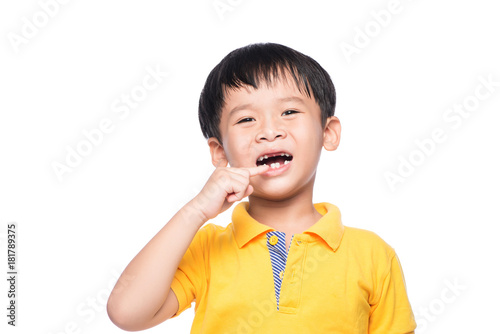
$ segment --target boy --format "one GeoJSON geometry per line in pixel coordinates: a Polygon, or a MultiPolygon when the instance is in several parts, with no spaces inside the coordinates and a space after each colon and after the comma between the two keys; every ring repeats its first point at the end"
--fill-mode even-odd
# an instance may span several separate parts
{"type": "Polygon", "coordinates": [[[341,126],[334,112],[336,99],[334,85],[325,70],[313,59],[285,46],[269,43],[250,45],[231,52],[211,72],[200,97],[199,118],[203,134],[207,138],[213,164],[216,168],[199,194],[183,207],[128,265],[110,296],[107,309],[111,320],[122,329],[133,331],[149,328],[180,314],[196,300],[195,315],[191,333],[399,333],[412,333],[416,326],[407,296],[403,274],[397,256],[392,248],[372,232],[343,226],[338,208],[330,203],[312,203],[314,179],[322,148],[333,152],[339,145],[341,126]],[[212,223],[204,224],[248,195],[248,201],[237,204],[232,211],[232,222],[225,228],[212,223]]]}

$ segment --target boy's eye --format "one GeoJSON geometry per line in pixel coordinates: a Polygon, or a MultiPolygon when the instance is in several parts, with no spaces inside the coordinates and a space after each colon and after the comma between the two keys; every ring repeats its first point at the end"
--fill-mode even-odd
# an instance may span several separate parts
{"type": "Polygon", "coordinates": [[[286,111],[282,113],[288,115],[295,113],[298,113],[298,111],[294,110],[286,110],[286,111]]]}
{"type": "MultiPolygon", "coordinates": [[[[247,117],[238,121],[236,124],[247,122],[254,120],[255,119],[251,117],[247,117]]],[[[290,115],[295,113],[299,113],[298,111],[294,110],[287,110],[281,115],[290,115]]]]}
{"type": "Polygon", "coordinates": [[[247,117],[242,119],[235,124],[237,124],[241,123],[246,122],[249,120],[253,120],[253,118],[249,117],[247,117]]]}

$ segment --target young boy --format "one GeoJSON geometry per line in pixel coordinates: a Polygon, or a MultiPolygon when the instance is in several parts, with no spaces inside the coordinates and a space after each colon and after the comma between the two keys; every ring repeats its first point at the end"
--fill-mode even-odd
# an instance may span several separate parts
{"type": "Polygon", "coordinates": [[[332,152],[339,146],[341,128],[338,118],[334,116],[336,98],[334,86],[327,72],[313,59],[285,46],[270,43],[250,45],[231,52],[210,72],[200,98],[199,118],[203,134],[207,138],[213,164],[216,168],[199,194],[178,211],[173,217],[127,266],[110,296],[107,307],[110,318],[120,328],[131,331],[146,329],[177,316],[196,302],[192,333],[375,333],[388,334],[412,333],[416,326],[406,291],[404,278],[398,258],[393,249],[374,233],[345,226],[341,223],[339,208],[329,203],[312,203],[313,187],[322,148],[332,152]],[[205,223],[247,196],[249,201],[237,204],[232,213],[232,222],[226,227],[205,223]]]}

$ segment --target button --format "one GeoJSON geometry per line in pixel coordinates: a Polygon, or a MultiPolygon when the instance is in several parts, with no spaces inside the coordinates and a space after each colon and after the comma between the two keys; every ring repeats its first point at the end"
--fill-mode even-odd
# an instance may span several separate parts
{"type": "Polygon", "coordinates": [[[301,240],[300,240],[296,240],[296,243],[299,247],[302,242],[301,240]]]}
{"type": "Polygon", "coordinates": [[[278,238],[276,235],[272,235],[269,239],[269,243],[272,245],[276,245],[277,244],[279,239],[278,238]]]}
{"type": "Polygon", "coordinates": [[[281,271],[279,275],[280,280],[282,280],[284,275],[284,271],[281,271]]]}

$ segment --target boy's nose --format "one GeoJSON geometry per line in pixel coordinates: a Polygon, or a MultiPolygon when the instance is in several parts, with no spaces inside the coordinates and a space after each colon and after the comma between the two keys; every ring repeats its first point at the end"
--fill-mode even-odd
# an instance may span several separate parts
{"type": "Polygon", "coordinates": [[[286,137],[286,132],[282,127],[275,125],[268,125],[260,129],[260,130],[257,134],[256,139],[258,142],[267,140],[268,141],[273,141],[277,138],[282,138],[282,139],[286,137]]]}

